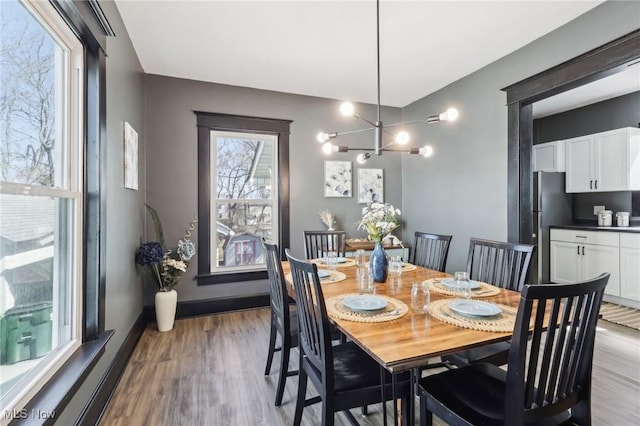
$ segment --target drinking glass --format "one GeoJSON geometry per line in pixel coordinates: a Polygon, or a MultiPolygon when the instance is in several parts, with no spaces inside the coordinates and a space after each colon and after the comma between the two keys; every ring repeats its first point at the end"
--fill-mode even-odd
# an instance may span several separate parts
{"type": "Polygon", "coordinates": [[[325,262],[327,266],[328,269],[332,270],[336,270],[337,266],[337,252],[333,251],[329,251],[327,252],[326,253],[326,257],[325,262]]]}
{"type": "Polygon", "coordinates": [[[399,294],[402,288],[402,276],[400,275],[391,275],[389,281],[389,286],[392,294],[399,294]]]}
{"type": "Polygon", "coordinates": [[[470,287],[469,274],[466,272],[455,272],[454,277],[454,281],[455,293],[457,297],[465,299],[469,299],[471,296],[471,291],[470,287]]]}
{"type": "Polygon", "coordinates": [[[366,266],[366,258],[365,251],[362,249],[358,249],[355,253],[355,260],[358,267],[362,266],[366,266]]]}
{"type": "Polygon", "coordinates": [[[422,314],[426,314],[427,312],[430,301],[430,295],[427,283],[421,282],[412,282],[411,298],[411,302],[412,308],[415,313],[422,314]]]}
{"type": "Polygon", "coordinates": [[[360,293],[374,293],[375,291],[374,281],[372,276],[369,270],[365,267],[363,268],[358,268],[357,273],[358,288],[360,293]]]}
{"type": "Polygon", "coordinates": [[[388,270],[391,275],[401,275],[402,273],[402,268],[403,264],[402,259],[400,256],[392,256],[390,259],[389,264],[389,268],[388,270]]]}

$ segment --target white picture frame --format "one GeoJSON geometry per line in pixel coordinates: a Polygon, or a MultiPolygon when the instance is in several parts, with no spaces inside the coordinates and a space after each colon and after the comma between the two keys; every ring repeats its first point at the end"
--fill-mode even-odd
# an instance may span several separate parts
{"type": "Polygon", "coordinates": [[[358,168],[358,203],[363,204],[368,204],[373,202],[384,203],[384,174],[383,169],[358,168]]]}
{"type": "Polygon", "coordinates": [[[134,128],[127,122],[124,122],[123,136],[124,166],[124,187],[133,190],[138,190],[138,135],[134,128]]]}
{"type": "Polygon", "coordinates": [[[324,167],[324,197],[352,197],[352,165],[351,161],[339,161],[325,160],[324,167]]]}

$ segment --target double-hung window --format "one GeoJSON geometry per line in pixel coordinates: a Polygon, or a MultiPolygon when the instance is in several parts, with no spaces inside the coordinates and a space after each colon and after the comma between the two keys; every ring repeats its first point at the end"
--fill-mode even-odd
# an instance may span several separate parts
{"type": "Polygon", "coordinates": [[[278,241],[278,207],[277,203],[278,185],[277,179],[278,173],[278,141],[276,135],[217,131],[213,130],[211,137],[211,164],[215,164],[211,185],[212,190],[211,205],[211,228],[215,234],[212,240],[211,261],[212,273],[260,270],[265,268],[266,262],[262,247],[261,240],[278,241]]]}
{"type": "Polygon", "coordinates": [[[290,121],[210,113],[196,112],[198,120],[199,193],[198,198],[198,215],[200,219],[198,234],[198,281],[200,285],[252,280],[266,278],[266,261],[261,240],[277,243],[282,247],[288,247],[289,235],[289,213],[288,154],[290,121]]]}
{"type": "Polygon", "coordinates": [[[21,408],[72,354],[80,346],[82,337],[83,211],[83,89],[84,85],[83,46],[49,2],[26,2],[9,0],[0,2],[1,35],[0,44],[0,340],[0,425],[27,414],[21,408]]]}

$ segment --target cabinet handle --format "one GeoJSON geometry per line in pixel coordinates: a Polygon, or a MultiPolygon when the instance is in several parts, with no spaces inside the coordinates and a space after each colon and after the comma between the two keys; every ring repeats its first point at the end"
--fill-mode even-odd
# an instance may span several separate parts
{"type": "Polygon", "coordinates": [[[595,186],[594,184],[595,188],[593,188],[597,190],[598,188],[597,182],[599,181],[595,180],[595,186]]]}
{"type": "Polygon", "coordinates": [[[582,246],[582,255],[585,255],[585,248],[586,247],[582,246]]]}
{"type": "Polygon", "coordinates": [[[590,180],[590,188],[592,191],[593,187],[593,180],[590,180]]]}
{"type": "Polygon", "coordinates": [[[580,255],[580,246],[577,246],[577,254],[580,255]]]}

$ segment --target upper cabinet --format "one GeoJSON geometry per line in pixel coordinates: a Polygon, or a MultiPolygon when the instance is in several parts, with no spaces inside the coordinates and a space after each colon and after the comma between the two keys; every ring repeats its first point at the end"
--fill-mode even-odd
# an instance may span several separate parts
{"type": "Polygon", "coordinates": [[[565,149],[564,140],[556,141],[539,144],[533,146],[533,171],[550,172],[565,172],[565,149]]]}
{"type": "Polygon", "coordinates": [[[565,140],[566,193],[640,190],[640,129],[628,127],[565,140]]]}

